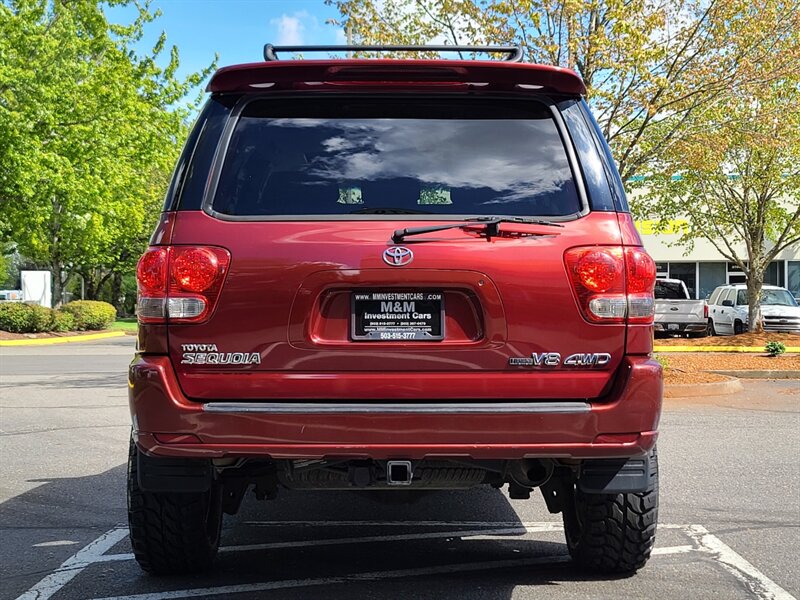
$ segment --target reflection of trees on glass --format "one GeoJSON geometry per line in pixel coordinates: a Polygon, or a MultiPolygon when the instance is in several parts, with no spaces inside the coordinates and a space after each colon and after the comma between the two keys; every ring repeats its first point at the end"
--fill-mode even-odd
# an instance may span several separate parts
{"type": "Polygon", "coordinates": [[[361,189],[358,187],[348,187],[346,188],[339,188],[339,196],[337,202],[340,204],[354,205],[352,204],[363,204],[363,198],[361,189]]]}
{"type": "Polygon", "coordinates": [[[428,187],[423,187],[420,192],[419,201],[419,205],[441,205],[452,204],[450,190],[444,187],[438,186],[432,186],[428,187]]]}

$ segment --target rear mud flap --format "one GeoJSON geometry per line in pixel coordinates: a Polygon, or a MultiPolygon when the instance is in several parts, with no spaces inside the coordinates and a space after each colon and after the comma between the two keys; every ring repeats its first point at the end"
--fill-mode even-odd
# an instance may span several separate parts
{"type": "Polygon", "coordinates": [[[646,491],[650,482],[651,469],[650,460],[650,453],[644,456],[626,459],[608,459],[586,460],[582,462],[578,483],[578,488],[585,493],[597,493],[610,494],[640,492],[646,491]]]}
{"type": "Polygon", "coordinates": [[[137,454],[138,466],[138,477],[139,487],[143,490],[152,492],[194,493],[208,491],[212,484],[213,475],[210,461],[203,459],[190,459],[157,457],[149,457],[139,450],[137,454]]]}

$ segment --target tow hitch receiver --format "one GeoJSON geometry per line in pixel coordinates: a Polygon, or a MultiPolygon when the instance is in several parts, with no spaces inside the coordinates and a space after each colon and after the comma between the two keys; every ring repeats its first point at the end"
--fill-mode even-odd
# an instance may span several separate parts
{"type": "Polygon", "coordinates": [[[411,461],[388,461],[386,474],[387,484],[394,486],[407,486],[412,484],[413,472],[411,461]]]}

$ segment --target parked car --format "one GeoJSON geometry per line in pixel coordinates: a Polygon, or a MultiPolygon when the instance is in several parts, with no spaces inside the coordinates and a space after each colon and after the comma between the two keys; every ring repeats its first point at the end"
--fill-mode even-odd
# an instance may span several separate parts
{"type": "Polygon", "coordinates": [[[697,300],[691,299],[687,288],[683,280],[673,279],[656,279],[654,292],[655,298],[655,317],[654,328],[656,335],[663,334],[686,334],[690,337],[705,337],[709,332],[708,306],[705,300],[697,300]]]}
{"type": "MultiPolygon", "coordinates": [[[[718,286],[708,300],[711,326],[715,334],[724,335],[740,334],[748,330],[749,308],[747,289],[745,284],[718,286]]],[[[790,292],[785,288],[765,284],[762,289],[761,308],[765,331],[800,333],[800,307],[790,292]]]]}
{"type": "Polygon", "coordinates": [[[23,302],[23,294],[22,290],[0,290],[0,302],[23,302]]]}
{"type": "MultiPolygon", "coordinates": [[[[281,50],[267,46],[264,63],[221,68],[209,82],[210,97],[190,135],[168,191],[163,215],[138,266],[138,352],[129,369],[129,396],[133,423],[128,486],[130,536],[136,561],[148,572],[173,573],[209,569],[219,544],[222,513],[235,514],[248,488],[267,501],[282,490],[354,490],[410,497],[429,491],[507,485],[511,498],[525,499],[538,487],[550,512],[562,513],[569,551],[580,566],[601,573],[632,573],[647,563],[655,540],[658,503],[656,440],[662,399],[662,370],[651,356],[656,269],[635,228],[615,164],[585,101],[585,85],[574,72],[561,68],[507,61],[385,59],[273,60],[281,50]]],[[[493,49],[517,59],[520,48],[493,49]]]]}

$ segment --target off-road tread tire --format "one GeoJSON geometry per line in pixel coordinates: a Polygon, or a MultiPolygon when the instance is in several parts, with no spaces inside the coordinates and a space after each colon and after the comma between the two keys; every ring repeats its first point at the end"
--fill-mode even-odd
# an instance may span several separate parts
{"type": "Polygon", "coordinates": [[[201,493],[158,493],[141,490],[138,483],[137,450],[135,443],[131,440],[129,453],[127,494],[130,540],[135,558],[143,570],[154,575],[163,575],[196,573],[209,570],[217,553],[222,520],[221,501],[218,488],[212,487],[212,491],[201,493]]]}
{"type": "Polygon", "coordinates": [[[570,555],[580,568],[599,574],[631,574],[644,566],[650,557],[655,541],[658,511],[658,477],[657,454],[655,448],[651,452],[651,479],[648,489],[641,493],[603,494],[589,494],[572,487],[573,498],[569,499],[563,515],[570,555]]]}

